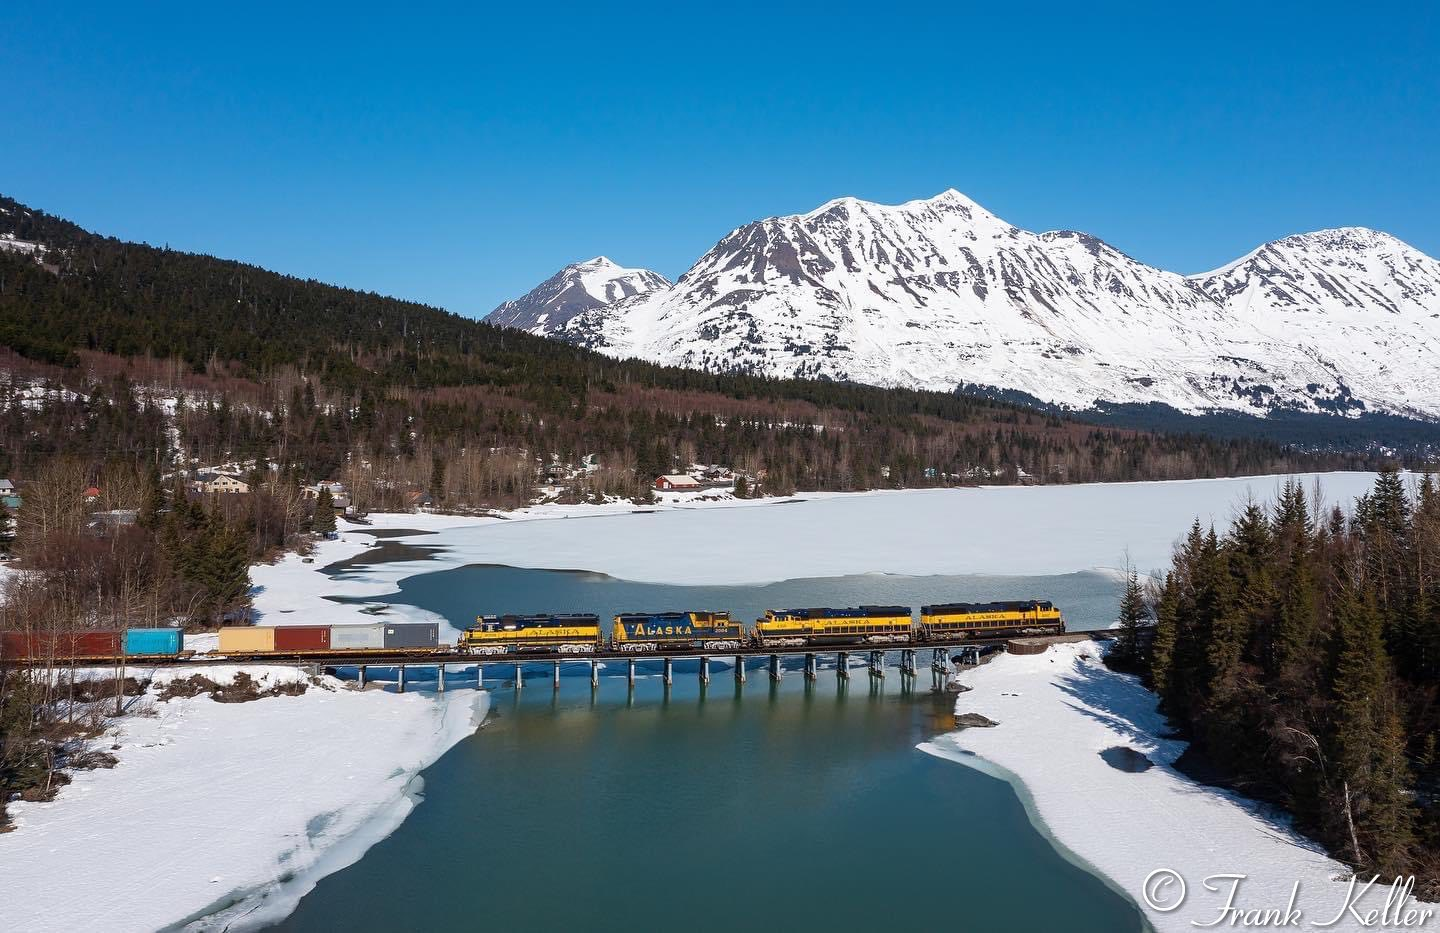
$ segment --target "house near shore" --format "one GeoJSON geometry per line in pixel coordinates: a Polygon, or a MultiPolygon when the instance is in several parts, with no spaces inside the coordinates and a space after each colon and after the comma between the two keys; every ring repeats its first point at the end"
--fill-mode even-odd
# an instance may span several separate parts
{"type": "Polygon", "coordinates": [[[702,489],[702,483],[693,476],[681,474],[659,475],[654,482],[654,489],[668,491],[690,491],[702,489]]]}
{"type": "Polygon", "coordinates": [[[331,495],[332,504],[337,513],[347,514],[353,514],[353,506],[346,486],[342,483],[333,481],[319,483],[303,487],[302,492],[303,496],[308,499],[317,499],[321,490],[328,490],[331,495]]]}
{"type": "Polygon", "coordinates": [[[197,491],[209,494],[236,494],[249,493],[251,489],[250,484],[236,475],[224,472],[199,472],[192,485],[197,491]]]}

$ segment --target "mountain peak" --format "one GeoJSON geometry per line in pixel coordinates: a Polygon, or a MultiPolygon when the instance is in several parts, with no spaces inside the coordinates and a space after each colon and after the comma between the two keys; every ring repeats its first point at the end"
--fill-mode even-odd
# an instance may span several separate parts
{"type": "Polygon", "coordinates": [[[844,196],[833,199],[806,213],[799,216],[809,220],[840,208],[850,211],[887,213],[894,212],[912,213],[929,209],[961,209],[979,213],[985,216],[994,216],[975,201],[954,188],[949,188],[931,197],[914,199],[893,205],[883,204],[850,196],[844,196]]]}
{"type": "Polygon", "coordinates": [[[648,269],[622,267],[604,255],[569,264],[520,298],[504,302],[484,318],[494,325],[543,333],[562,325],[583,312],[605,307],[628,298],[670,288],[671,284],[666,278],[648,269]]]}

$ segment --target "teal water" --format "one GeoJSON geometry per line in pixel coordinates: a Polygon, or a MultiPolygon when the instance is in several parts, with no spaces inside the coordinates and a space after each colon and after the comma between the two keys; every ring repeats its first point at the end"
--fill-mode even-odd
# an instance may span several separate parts
{"type": "MultiPolygon", "coordinates": [[[[398,830],[349,868],[322,880],[278,928],[291,931],[449,929],[550,930],[853,930],[907,926],[1108,933],[1147,929],[1137,908],[1098,879],[1067,860],[1031,825],[1012,788],[1003,781],[915,750],[916,744],[952,727],[953,696],[932,692],[927,670],[911,685],[892,670],[878,683],[856,669],[847,684],[825,670],[813,684],[792,672],[776,685],[757,667],[741,687],[728,669],[715,669],[708,689],[699,684],[692,664],[668,691],[657,677],[640,678],[632,695],[618,667],[592,691],[582,664],[553,692],[544,669],[520,691],[492,677],[493,703],[487,724],[425,772],[425,800],[398,830]]],[[[593,574],[469,567],[410,577],[389,601],[421,606],[461,624],[478,612],[588,609],[606,616],[621,609],[728,608],[747,619],[769,606],[1049,597],[1065,608],[1074,627],[1097,627],[1113,615],[1118,585],[1092,573],[1047,578],[863,577],[789,581],[764,587],[665,587],[619,581],[593,574]]]]}

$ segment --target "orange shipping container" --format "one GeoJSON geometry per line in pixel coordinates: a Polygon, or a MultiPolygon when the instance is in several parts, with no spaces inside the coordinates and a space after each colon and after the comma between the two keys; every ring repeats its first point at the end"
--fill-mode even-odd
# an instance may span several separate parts
{"type": "Polygon", "coordinates": [[[269,627],[240,626],[242,627],[222,627],[219,631],[218,653],[223,655],[234,654],[269,653],[275,650],[275,628],[269,627]]]}

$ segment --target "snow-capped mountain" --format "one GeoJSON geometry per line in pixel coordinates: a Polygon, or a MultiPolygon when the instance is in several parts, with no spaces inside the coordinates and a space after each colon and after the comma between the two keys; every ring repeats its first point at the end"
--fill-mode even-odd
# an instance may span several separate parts
{"type": "Polygon", "coordinates": [[[731,232],[672,286],[528,323],[528,329],[612,353],[683,366],[946,390],[966,384],[1018,391],[1079,410],[1101,403],[1164,403],[1182,411],[1385,411],[1440,418],[1440,263],[1386,234],[1355,228],[1301,235],[1271,243],[1219,271],[1187,277],[1139,263],[1091,235],[1067,231],[1032,233],[1008,224],[956,191],[891,207],[843,197],[806,214],[759,220],[731,232]]]}
{"type": "Polygon", "coordinates": [[[496,325],[544,333],[564,325],[579,313],[608,306],[620,300],[669,288],[672,284],[662,276],[649,270],[624,268],[602,256],[567,266],[521,298],[502,303],[484,319],[496,325]]]}

